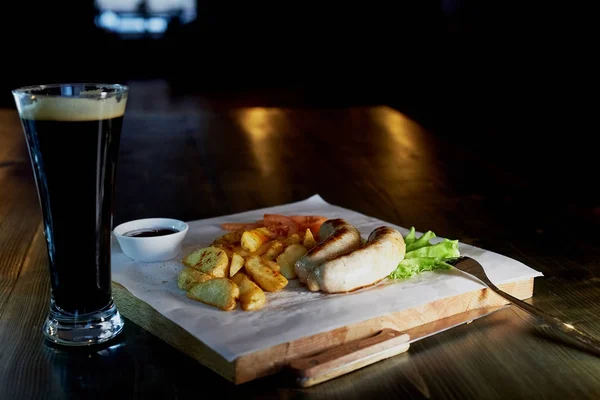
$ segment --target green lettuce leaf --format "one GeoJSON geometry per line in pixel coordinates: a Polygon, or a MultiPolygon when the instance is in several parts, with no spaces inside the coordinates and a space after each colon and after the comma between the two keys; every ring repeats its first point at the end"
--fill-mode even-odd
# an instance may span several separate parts
{"type": "Polygon", "coordinates": [[[416,239],[415,232],[415,228],[411,226],[410,230],[404,238],[405,243],[407,246],[413,243],[416,239]]]}
{"type": "Polygon", "coordinates": [[[406,247],[406,251],[409,252],[423,247],[429,245],[429,241],[437,236],[431,231],[427,231],[419,238],[410,244],[409,243],[406,247]]]}
{"type": "Polygon", "coordinates": [[[390,275],[391,278],[396,279],[406,279],[412,276],[420,273],[426,271],[430,271],[438,268],[438,262],[440,261],[434,258],[421,257],[415,258],[405,259],[399,263],[398,267],[390,275]]]}
{"type": "Polygon", "coordinates": [[[437,236],[431,231],[424,232],[417,240],[413,226],[404,238],[407,247],[405,257],[399,264],[397,268],[388,276],[393,279],[406,279],[425,271],[430,271],[442,269],[448,269],[452,266],[445,262],[460,256],[458,240],[452,240],[444,239],[440,242],[432,245],[429,241],[437,236]]]}
{"type": "Polygon", "coordinates": [[[415,250],[407,251],[405,258],[409,258],[409,259],[422,257],[427,258],[434,258],[440,260],[459,257],[460,255],[458,248],[458,240],[452,240],[444,239],[444,240],[434,245],[428,244],[415,250]]]}

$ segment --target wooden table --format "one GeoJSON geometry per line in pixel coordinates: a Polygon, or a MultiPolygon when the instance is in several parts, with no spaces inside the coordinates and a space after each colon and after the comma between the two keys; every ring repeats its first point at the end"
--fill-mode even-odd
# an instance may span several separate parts
{"type": "MultiPolygon", "coordinates": [[[[134,86],[125,122],[117,180],[115,224],[139,217],[164,216],[193,220],[300,200],[318,192],[327,201],[404,226],[427,230],[510,256],[544,273],[545,278],[537,278],[532,303],[600,337],[598,215],[595,199],[548,189],[546,173],[540,174],[539,159],[527,157],[526,151],[509,151],[500,139],[492,145],[484,140],[467,141],[463,138],[429,132],[396,109],[385,105],[350,107],[233,107],[189,96],[169,97],[167,92],[148,97],[142,86],[134,86]]],[[[193,398],[214,387],[223,396],[298,398],[368,398],[378,396],[412,398],[598,398],[600,394],[600,359],[578,349],[560,344],[543,334],[528,316],[512,308],[414,344],[411,351],[310,389],[299,389],[276,375],[236,387],[127,320],[124,334],[112,344],[95,350],[61,349],[45,343],[40,329],[48,309],[49,283],[39,204],[23,136],[15,110],[2,109],[0,115],[0,398],[154,398],[193,398]]]]}

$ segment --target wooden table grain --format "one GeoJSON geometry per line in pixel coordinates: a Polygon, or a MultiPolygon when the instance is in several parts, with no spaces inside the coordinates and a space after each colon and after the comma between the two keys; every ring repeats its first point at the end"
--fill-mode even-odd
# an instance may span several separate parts
{"type": "MultiPolygon", "coordinates": [[[[536,280],[532,303],[600,337],[598,204],[588,198],[569,199],[558,194],[551,199],[539,184],[538,170],[507,154],[501,145],[488,145],[432,133],[395,108],[385,105],[322,107],[232,104],[190,96],[169,97],[168,92],[148,96],[142,86],[134,86],[124,125],[117,178],[115,224],[134,218],[161,216],[192,220],[301,200],[318,193],[329,202],[403,226],[427,230],[515,258],[545,274],[536,280]]],[[[2,109],[0,119],[0,399],[139,398],[190,398],[204,396],[214,387],[219,397],[242,396],[269,398],[368,398],[378,396],[418,399],[600,398],[600,359],[548,336],[529,316],[512,308],[416,343],[408,352],[310,389],[300,389],[279,375],[235,386],[127,320],[125,332],[116,341],[96,349],[65,349],[45,343],[40,329],[48,309],[49,283],[41,217],[34,181],[19,120],[14,109],[2,109]]]]}

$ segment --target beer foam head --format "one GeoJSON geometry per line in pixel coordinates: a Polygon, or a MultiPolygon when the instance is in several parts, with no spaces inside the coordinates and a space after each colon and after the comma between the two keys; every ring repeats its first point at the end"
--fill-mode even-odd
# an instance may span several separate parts
{"type": "Polygon", "coordinates": [[[38,94],[34,91],[14,91],[20,117],[24,119],[35,120],[76,121],[88,121],[109,119],[124,116],[127,100],[127,91],[117,92],[108,92],[101,89],[80,91],[77,96],[62,96],[42,93],[38,94]]]}

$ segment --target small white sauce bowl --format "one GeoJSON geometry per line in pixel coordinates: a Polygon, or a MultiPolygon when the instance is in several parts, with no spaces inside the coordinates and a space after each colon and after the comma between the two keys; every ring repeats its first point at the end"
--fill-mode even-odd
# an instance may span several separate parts
{"type": "Polygon", "coordinates": [[[181,245],[187,233],[189,228],[188,224],[180,220],[165,218],[147,218],[130,221],[123,223],[114,228],[113,232],[124,254],[133,260],[145,262],[157,262],[169,260],[177,256],[181,249],[181,245]],[[147,237],[137,237],[125,236],[126,233],[142,229],[160,229],[169,228],[179,231],[178,232],[161,236],[147,237]]]}

